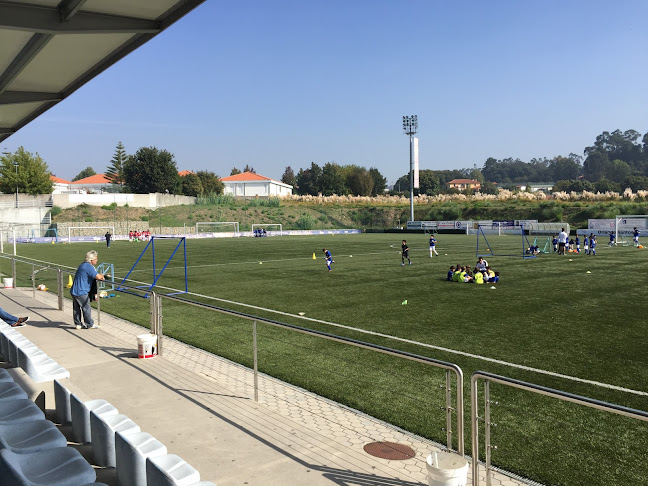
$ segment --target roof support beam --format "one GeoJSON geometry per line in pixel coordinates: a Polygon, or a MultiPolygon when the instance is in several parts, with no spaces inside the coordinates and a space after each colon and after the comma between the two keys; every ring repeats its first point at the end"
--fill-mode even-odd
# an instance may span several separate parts
{"type": "Polygon", "coordinates": [[[4,93],[0,93],[0,105],[16,104],[23,103],[55,101],[60,101],[64,98],[61,94],[57,93],[33,92],[5,91],[4,93]]]}
{"type": "Polygon", "coordinates": [[[69,20],[83,5],[87,0],[63,0],[58,7],[59,17],[61,22],[65,22],[69,20]]]}
{"type": "Polygon", "coordinates": [[[4,92],[6,88],[22,71],[50,40],[52,36],[46,34],[38,33],[33,35],[20,52],[14,59],[4,72],[0,74],[0,93],[4,92]]]}
{"type": "Polygon", "coordinates": [[[9,135],[14,133],[15,131],[13,128],[9,127],[0,127],[0,135],[9,135]]]}
{"type": "Polygon", "coordinates": [[[61,22],[62,13],[56,8],[1,2],[0,0],[0,28],[39,33],[43,34],[116,33],[158,33],[161,29],[160,23],[154,21],[86,12],[66,12],[67,21],[61,22]]]}

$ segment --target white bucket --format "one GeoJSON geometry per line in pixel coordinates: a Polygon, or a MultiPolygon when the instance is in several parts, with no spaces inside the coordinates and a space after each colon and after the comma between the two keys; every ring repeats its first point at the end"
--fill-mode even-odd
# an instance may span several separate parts
{"type": "Polygon", "coordinates": [[[466,459],[457,454],[445,452],[435,452],[427,457],[426,463],[428,474],[428,480],[429,486],[467,486],[468,463],[466,459]]]}
{"type": "Polygon", "coordinates": [[[13,288],[13,278],[4,278],[3,280],[4,288],[13,288]]]}
{"type": "Polygon", "coordinates": [[[138,350],[138,358],[150,358],[154,357],[157,353],[157,335],[153,334],[143,334],[137,336],[138,350]]]}

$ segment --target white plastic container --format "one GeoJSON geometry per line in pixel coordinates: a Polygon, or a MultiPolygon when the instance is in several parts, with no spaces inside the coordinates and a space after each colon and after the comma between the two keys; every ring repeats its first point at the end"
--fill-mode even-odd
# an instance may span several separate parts
{"type": "Polygon", "coordinates": [[[13,288],[13,278],[3,278],[4,289],[5,288],[13,288]]]}
{"type": "Polygon", "coordinates": [[[429,486],[467,486],[468,461],[460,455],[454,453],[444,452],[435,452],[427,457],[426,465],[428,473],[428,482],[429,486]]]}
{"type": "Polygon", "coordinates": [[[153,334],[143,334],[137,336],[138,352],[138,358],[151,358],[157,355],[157,335],[153,334]]]}

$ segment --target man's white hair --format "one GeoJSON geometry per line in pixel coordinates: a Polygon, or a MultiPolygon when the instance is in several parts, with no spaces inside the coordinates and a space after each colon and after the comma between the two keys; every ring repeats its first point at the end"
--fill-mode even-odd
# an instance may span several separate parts
{"type": "Polygon", "coordinates": [[[98,255],[96,251],[95,250],[91,250],[86,253],[85,260],[86,262],[91,263],[93,259],[94,260],[98,258],[98,255]]]}

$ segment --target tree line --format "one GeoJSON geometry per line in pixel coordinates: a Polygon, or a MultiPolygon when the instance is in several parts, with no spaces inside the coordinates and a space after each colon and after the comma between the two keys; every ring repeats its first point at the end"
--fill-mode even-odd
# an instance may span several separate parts
{"type": "Polygon", "coordinates": [[[375,196],[383,193],[386,187],[387,179],[374,167],[368,169],[355,165],[340,165],[334,162],[329,162],[321,167],[313,161],[309,167],[300,169],[296,175],[291,167],[287,165],[280,181],[293,186],[295,194],[304,195],[316,195],[321,194],[326,196],[335,195],[375,196]]]}

